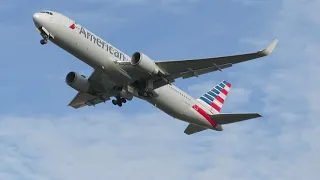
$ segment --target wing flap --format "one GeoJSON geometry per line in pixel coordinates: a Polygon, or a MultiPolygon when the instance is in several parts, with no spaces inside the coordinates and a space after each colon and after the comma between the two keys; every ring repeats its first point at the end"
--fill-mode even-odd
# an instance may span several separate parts
{"type": "Polygon", "coordinates": [[[231,67],[233,65],[231,63],[220,65],[218,65],[220,66],[216,65],[206,68],[198,69],[194,69],[190,68],[188,71],[180,73],[179,78],[180,76],[184,79],[190,78],[196,76],[197,76],[211,72],[219,70],[220,72],[223,69],[231,67]]]}
{"type": "Polygon", "coordinates": [[[216,123],[221,125],[226,124],[228,124],[242,121],[256,118],[261,117],[263,117],[260,114],[256,113],[241,113],[239,114],[219,114],[209,115],[216,123]]]}
{"type": "Polygon", "coordinates": [[[106,96],[106,95],[98,97],[99,96],[95,96],[85,93],[81,93],[79,92],[68,105],[76,109],[83,107],[87,105],[88,106],[95,106],[95,105],[100,103],[103,102],[110,100],[110,97],[106,96]]]}
{"type": "Polygon", "coordinates": [[[200,126],[192,124],[189,124],[185,130],[184,133],[188,135],[194,134],[202,131],[206,130],[207,128],[200,126]]]}

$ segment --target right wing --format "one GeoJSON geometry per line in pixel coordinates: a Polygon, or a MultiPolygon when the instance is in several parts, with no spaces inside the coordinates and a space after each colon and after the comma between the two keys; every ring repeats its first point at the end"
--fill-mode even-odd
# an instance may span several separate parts
{"type": "Polygon", "coordinates": [[[119,69],[123,69],[123,71],[129,74],[132,78],[133,82],[137,81],[140,82],[147,82],[148,80],[152,80],[154,89],[158,88],[167,84],[174,82],[178,78],[184,78],[184,79],[216,71],[220,71],[223,69],[231,67],[235,64],[259,58],[266,56],[272,53],[278,42],[278,40],[276,40],[266,48],[266,49],[251,53],[234,55],[228,56],[216,57],[195,59],[177,60],[154,61],[155,63],[162,71],[163,75],[159,76],[153,75],[149,73],[140,71],[133,67],[129,61],[121,62],[115,62],[119,67],[119,69]]]}
{"type": "Polygon", "coordinates": [[[229,56],[217,57],[210,58],[194,59],[185,60],[163,61],[156,61],[155,63],[164,71],[168,74],[168,79],[174,79],[182,77],[183,78],[187,78],[192,77],[211,72],[219,70],[220,71],[225,68],[228,68],[235,64],[255,59],[263,57],[269,55],[273,51],[277,44],[279,40],[275,40],[272,44],[269,45],[266,49],[252,53],[245,54],[241,54],[229,56]]]}
{"type": "Polygon", "coordinates": [[[237,114],[219,114],[209,115],[213,120],[215,122],[220,125],[233,123],[238,122],[255,118],[262,117],[260,114],[256,113],[241,113],[237,114]]]}

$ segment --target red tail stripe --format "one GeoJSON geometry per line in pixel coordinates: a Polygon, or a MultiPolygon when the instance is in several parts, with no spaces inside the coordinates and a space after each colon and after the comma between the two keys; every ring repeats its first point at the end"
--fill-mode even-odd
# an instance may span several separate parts
{"type": "Polygon", "coordinates": [[[224,100],[219,96],[216,97],[216,98],[219,102],[223,104],[224,102],[224,100]]]}
{"type": "Polygon", "coordinates": [[[228,90],[227,92],[224,88],[221,92],[222,93],[226,96],[228,95],[228,90]]]}
{"type": "Polygon", "coordinates": [[[230,83],[229,83],[225,86],[228,86],[230,89],[231,85],[230,83]]]}
{"type": "Polygon", "coordinates": [[[192,106],[193,110],[194,109],[200,114],[214,127],[218,126],[217,125],[209,116],[202,108],[197,105],[192,106]]]}
{"type": "Polygon", "coordinates": [[[211,102],[211,105],[213,108],[219,112],[220,112],[221,108],[213,102],[212,104],[211,102]]]}

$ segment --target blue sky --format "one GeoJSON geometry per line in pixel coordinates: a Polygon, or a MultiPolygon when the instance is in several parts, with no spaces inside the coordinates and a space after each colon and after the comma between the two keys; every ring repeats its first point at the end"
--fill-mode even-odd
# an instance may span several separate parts
{"type": "Polygon", "coordinates": [[[318,58],[320,21],[317,17],[320,9],[320,1],[286,0],[214,0],[122,0],[116,1],[106,0],[34,1],[0,0],[1,49],[0,74],[2,78],[0,93],[2,104],[0,111],[0,179],[12,180],[117,179],[176,179],[191,180],[213,179],[291,179],[318,179],[320,166],[320,146],[316,138],[320,136],[318,81],[320,64],[318,58]],[[92,69],[52,44],[41,46],[39,42],[40,38],[32,21],[32,14],[43,9],[48,9],[60,12],[72,18],[104,39],[130,55],[136,51],[142,51],[154,60],[165,60],[219,56],[260,50],[277,38],[281,40],[273,54],[265,58],[235,66],[222,72],[217,72],[186,80],[178,80],[175,84],[196,98],[222,80],[226,80],[234,84],[222,112],[260,112],[264,117],[260,119],[225,126],[223,132],[206,131],[192,136],[186,136],[183,132],[187,124],[177,121],[146,103],[136,99],[121,108],[115,107],[111,103],[75,110],[66,106],[76,93],[64,83],[64,77],[70,70],[89,75],[92,69]]]}

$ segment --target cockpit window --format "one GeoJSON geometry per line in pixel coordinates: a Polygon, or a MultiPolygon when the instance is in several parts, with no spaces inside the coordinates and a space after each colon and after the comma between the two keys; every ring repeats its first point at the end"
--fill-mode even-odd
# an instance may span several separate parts
{"type": "Polygon", "coordinates": [[[41,13],[45,13],[50,15],[54,15],[53,14],[52,12],[44,11],[39,12],[41,13]]]}

